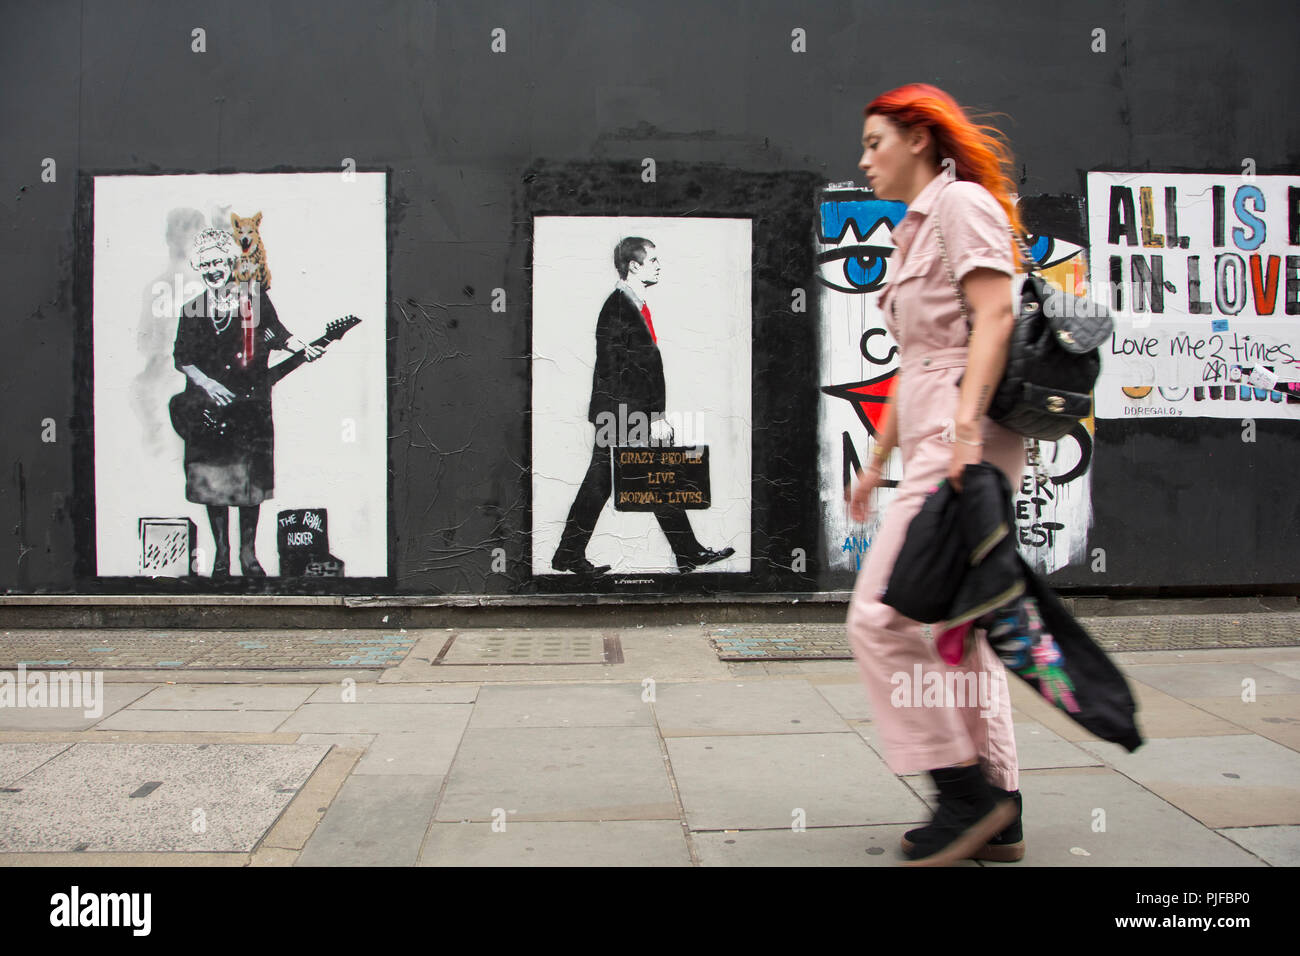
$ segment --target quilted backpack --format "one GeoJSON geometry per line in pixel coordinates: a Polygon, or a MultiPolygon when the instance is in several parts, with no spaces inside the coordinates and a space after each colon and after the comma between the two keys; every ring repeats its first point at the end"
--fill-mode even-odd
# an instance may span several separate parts
{"type": "MultiPolygon", "coordinates": [[[[1100,371],[1100,346],[1113,329],[1109,311],[1104,304],[1054,288],[1037,273],[1034,259],[1021,238],[1008,227],[1027,265],[1005,370],[987,412],[996,423],[1029,438],[1057,441],[1092,410],[1091,392],[1100,371]]],[[[940,250],[964,320],[971,323],[967,306],[950,264],[936,214],[935,227],[940,250]]]]}

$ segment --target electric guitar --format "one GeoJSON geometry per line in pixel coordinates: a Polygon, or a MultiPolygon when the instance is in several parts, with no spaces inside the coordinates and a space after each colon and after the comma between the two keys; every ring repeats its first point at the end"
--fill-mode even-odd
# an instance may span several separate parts
{"type": "MultiPolygon", "coordinates": [[[[169,411],[174,430],[187,442],[194,438],[216,438],[226,436],[232,424],[228,411],[237,404],[252,397],[250,391],[236,392],[233,400],[225,406],[217,406],[205,390],[189,379],[184,391],[173,396],[169,402],[169,411]]],[[[312,342],[312,346],[324,348],[361,322],[357,316],[349,315],[329,323],[323,336],[312,342]]],[[[266,383],[268,389],[307,361],[305,352],[299,352],[268,369],[266,383]]]]}

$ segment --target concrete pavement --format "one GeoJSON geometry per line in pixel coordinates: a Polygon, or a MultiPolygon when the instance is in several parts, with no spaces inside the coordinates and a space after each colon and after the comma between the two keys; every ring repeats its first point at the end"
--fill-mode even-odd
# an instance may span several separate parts
{"type": "MultiPolygon", "coordinates": [[[[722,661],[709,639],[710,627],[694,625],[500,632],[524,658],[556,663],[483,663],[492,632],[412,630],[391,638],[410,653],[309,670],[104,669],[102,712],[87,715],[85,707],[0,707],[0,861],[10,865],[416,865],[891,866],[902,832],[929,819],[929,778],[891,774],[879,753],[869,706],[851,661],[722,661]]],[[[1115,653],[1137,696],[1146,745],[1133,755],[1096,740],[1010,678],[1025,807],[1026,859],[1015,866],[1271,866],[1300,864],[1300,646],[1115,653]]],[[[262,632],[259,653],[275,655],[276,635],[262,632]]],[[[285,647],[311,640],[301,631],[285,647]]]]}

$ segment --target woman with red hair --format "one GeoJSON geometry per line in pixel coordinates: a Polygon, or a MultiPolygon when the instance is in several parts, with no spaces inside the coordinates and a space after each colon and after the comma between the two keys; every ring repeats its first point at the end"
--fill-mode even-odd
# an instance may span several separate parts
{"type": "Polygon", "coordinates": [[[985,640],[974,641],[958,666],[946,664],[922,635],[921,626],[880,601],[909,525],[929,493],[945,478],[960,491],[964,466],[984,461],[1000,468],[1015,488],[1025,464],[1023,438],[991,421],[985,413],[1003,372],[1014,321],[1011,286],[1017,259],[1010,226],[1021,226],[1011,198],[1013,157],[994,127],[975,124],[949,94],[928,84],[910,84],[880,95],[864,109],[862,168],[876,197],[906,203],[907,213],[891,234],[896,250],[889,260],[890,279],[880,300],[886,322],[900,349],[900,364],[871,459],[848,500],[851,519],[865,522],[885,464],[896,446],[902,450],[903,476],[856,582],[846,625],[888,763],[895,774],[929,771],[938,789],[938,806],[930,825],[905,834],[902,852],[913,864],[946,865],[964,858],[1014,860],[1024,856],[1019,816],[1018,763],[1004,666],[985,640]],[[964,695],[937,707],[913,706],[913,694],[897,694],[898,674],[933,687],[932,671],[945,687],[987,687],[992,693],[964,695]],[[970,325],[963,319],[948,267],[967,302],[970,325]]]}

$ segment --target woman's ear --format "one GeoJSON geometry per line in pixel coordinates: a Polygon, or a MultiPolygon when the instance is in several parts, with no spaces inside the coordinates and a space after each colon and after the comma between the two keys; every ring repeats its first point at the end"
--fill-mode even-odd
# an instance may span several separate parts
{"type": "Polygon", "coordinates": [[[923,157],[929,149],[937,149],[932,132],[927,126],[913,126],[908,131],[908,149],[914,156],[923,157]]]}

